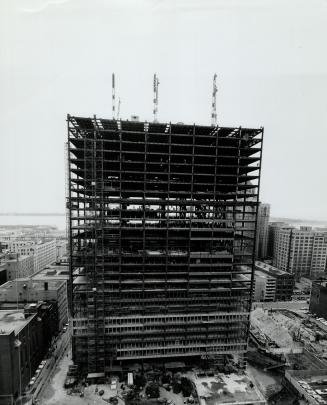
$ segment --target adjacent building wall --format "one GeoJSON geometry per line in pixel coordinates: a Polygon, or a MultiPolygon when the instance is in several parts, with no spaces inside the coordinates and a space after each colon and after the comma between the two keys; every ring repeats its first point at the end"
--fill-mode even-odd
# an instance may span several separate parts
{"type": "Polygon", "coordinates": [[[312,314],[315,314],[320,317],[327,319],[327,281],[325,280],[323,281],[316,281],[312,283],[312,286],[310,300],[309,309],[312,314]]]}
{"type": "Polygon", "coordinates": [[[260,203],[258,209],[257,231],[256,238],[256,257],[259,259],[265,259],[268,254],[268,230],[270,214],[270,205],[266,204],[260,203]]]}

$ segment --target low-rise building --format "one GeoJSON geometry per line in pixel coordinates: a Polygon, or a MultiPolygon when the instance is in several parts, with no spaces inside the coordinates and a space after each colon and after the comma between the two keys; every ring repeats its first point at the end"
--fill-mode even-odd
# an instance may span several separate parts
{"type": "Polygon", "coordinates": [[[57,303],[58,311],[58,320],[60,330],[68,322],[68,317],[67,284],[65,280],[38,280],[26,278],[21,279],[17,279],[13,281],[9,281],[1,286],[0,287],[0,303],[9,303],[13,302],[28,303],[36,302],[40,301],[51,302],[55,301],[57,303]]]}
{"type": "Polygon", "coordinates": [[[36,370],[41,361],[48,349],[48,344],[45,332],[51,323],[51,316],[47,311],[50,309],[40,303],[33,306],[29,306],[22,310],[0,310],[0,405],[13,404],[17,398],[21,396],[36,370]]]}
{"type": "Polygon", "coordinates": [[[255,269],[253,287],[252,296],[254,301],[264,301],[268,302],[275,301],[287,301],[292,299],[292,297],[294,286],[294,275],[281,270],[264,262],[256,261],[255,264],[255,269]]]}
{"type": "Polygon", "coordinates": [[[315,314],[320,317],[327,319],[327,279],[323,280],[317,280],[312,283],[311,295],[310,298],[309,311],[313,314],[315,314]]]}
{"type": "Polygon", "coordinates": [[[27,255],[22,255],[18,253],[7,253],[1,256],[1,263],[6,265],[7,280],[13,280],[17,278],[27,277],[31,276],[34,272],[34,260],[33,256],[27,255]]]}

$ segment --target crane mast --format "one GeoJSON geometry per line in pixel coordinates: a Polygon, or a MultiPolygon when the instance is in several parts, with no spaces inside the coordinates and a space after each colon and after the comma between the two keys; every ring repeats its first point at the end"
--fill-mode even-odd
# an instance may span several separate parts
{"type": "Polygon", "coordinates": [[[121,119],[120,118],[120,110],[121,100],[119,96],[118,101],[117,116],[117,120],[121,119]]]}
{"type": "Polygon", "coordinates": [[[217,75],[215,72],[213,80],[212,103],[211,120],[211,126],[216,126],[217,124],[217,120],[216,101],[216,94],[218,89],[217,88],[216,81],[217,75]]]}
{"type": "Polygon", "coordinates": [[[159,80],[156,74],[154,74],[153,88],[154,94],[153,102],[154,104],[153,111],[153,115],[154,117],[153,122],[158,122],[157,118],[158,108],[158,94],[159,80]]]}
{"type": "Polygon", "coordinates": [[[114,121],[116,119],[115,112],[115,75],[116,74],[112,73],[112,116],[114,121]]]}

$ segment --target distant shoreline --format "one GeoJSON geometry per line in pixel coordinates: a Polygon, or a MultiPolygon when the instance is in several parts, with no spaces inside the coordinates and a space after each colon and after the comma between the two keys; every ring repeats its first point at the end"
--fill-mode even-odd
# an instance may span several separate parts
{"type": "Polygon", "coordinates": [[[66,214],[64,213],[0,213],[0,216],[66,216],[66,214]]]}

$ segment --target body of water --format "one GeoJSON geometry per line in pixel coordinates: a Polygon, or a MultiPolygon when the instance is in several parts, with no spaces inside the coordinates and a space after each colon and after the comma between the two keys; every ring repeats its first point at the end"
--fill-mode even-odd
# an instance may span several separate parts
{"type": "Polygon", "coordinates": [[[34,226],[39,225],[45,225],[56,226],[60,230],[66,230],[66,216],[64,215],[23,215],[0,215],[0,228],[2,224],[6,226],[12,225],[16,226],[23,225],[25,226],[30,225],[34,226]]]}

